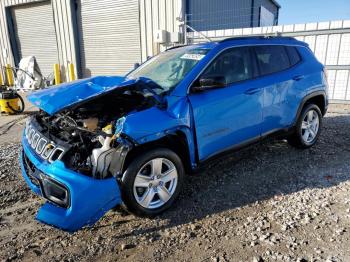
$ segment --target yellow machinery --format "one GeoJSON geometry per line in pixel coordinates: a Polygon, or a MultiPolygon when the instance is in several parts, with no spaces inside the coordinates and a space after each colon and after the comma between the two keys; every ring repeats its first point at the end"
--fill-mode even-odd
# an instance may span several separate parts
{"type": "MultiPolygon", "coordinates": [[[[5,68],[6,79],[7,87],[2,79],[2,75],[0,71],[0,114],[19,114],[23,112],[25,107],[23,98],[14,90],[10,88],[13,87],[15,82],[13,73],[17,70],[21,70],[17,68],[12,68],[8,63],[5,68]]],[[[60,65],[55,63],[54,68],[54,76],[56,85],[61,83],[60,70],[60,65]]],[[[72,81],[76,80],[74,65],[69,63],[68,67],[69,73],[69,80],[72,81]]],[[[0,69],[1,71],[1,66],[0,69]]]]}
{"type": "MultiPolygon", "coordinates": [[[[0,73],[0,114],[15,114],[22,113],[24,110],[24,102],[21,96],[14,90],[9,89],[9,88],[4,85],[1,72],[0,73]],[[21,107],[20,105],[21,102],[21,107]]],[[[9,64],[5,67],[6,71],[7,81],[9,86],[13,86],[14,85],[14,81],[12,69],[11,68],[9,64]]]]}
{"type": "Polygon", "coordinates": [[[3,114],[3,113],[8,114],[18,114],[23,112],[24,110],[24,103],[23,99],[16,91],[12,90],[7,90],[4,88],[0,88],[0,113],[3,114]],[[21,102],[21,107],[20,105],[21,102]]]}

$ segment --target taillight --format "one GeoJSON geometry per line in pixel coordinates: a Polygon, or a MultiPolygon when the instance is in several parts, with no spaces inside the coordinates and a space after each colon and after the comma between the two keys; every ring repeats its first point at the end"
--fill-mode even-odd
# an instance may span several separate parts
{"type": "Polygon", "coordinates": [[[323,73],[324,81],[325,89],[327,97],[328,97],[329,93],[328,77],[327,69],[325,68],[323,68],[323,73]]]}

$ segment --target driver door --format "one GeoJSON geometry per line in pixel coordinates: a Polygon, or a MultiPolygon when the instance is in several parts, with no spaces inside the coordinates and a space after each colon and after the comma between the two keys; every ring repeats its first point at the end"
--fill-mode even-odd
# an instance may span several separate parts
{"type": "MultiPolygon", "coordinates": [[[[256,66],[252,51],[249,47],[238,47],[229,49],[221,53],[209,66],[200,77],[202,79],[218,76],[225,77],[227,86],[199,92],[191,92],[189,99],[192,106],[200,162],[218,153],[253,141],[261,137],[262,118],[263,93],[258,80],[254,79],[256,75],[256,66]]],[[[193,85],[199,85],[198,79],[193,85]]]]}

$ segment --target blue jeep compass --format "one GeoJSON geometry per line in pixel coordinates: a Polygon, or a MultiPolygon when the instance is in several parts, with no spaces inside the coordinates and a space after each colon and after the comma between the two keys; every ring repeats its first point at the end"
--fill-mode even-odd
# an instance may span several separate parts
{"type": "Polygon", "coordinates": [[[308,45],[293,38],[277,37],[245,37],[194,45],[172,48],[150,59],[124,77],[112,76],[94,77],[64,84],[32,94],[28,99],[41,110],[28,120],[23,136],[23,151],[21,155],[21,164],[24,178],[33,191],[47,200],[37,213],[37,220],[70,231],[95,223],[108,210],[123,202],[132,213],[142,216],[154,216],[169,208],[179,194],[186,174],[197,170],[214,157],[259,141],[268,136],[283,136],[290,144],[299,148],[309,148],[315,144],[321,131],[323,117],[327,110],[327,85],[324,66],[318,62],[308,45]]]}

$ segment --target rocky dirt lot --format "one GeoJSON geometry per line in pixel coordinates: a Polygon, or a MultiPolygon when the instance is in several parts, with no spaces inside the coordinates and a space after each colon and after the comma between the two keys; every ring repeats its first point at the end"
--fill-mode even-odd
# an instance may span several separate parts
{"type": "Polygon", "coordinates": [[[284,141],[268,141],[233,154],[217,162],[198,175],[188,177],[182,195],[173,208],[156,219],[142,219],[121,211],[110,211],[94,227],[84,229],[72,235],[37,222],[34,218],[36,211],[43,202],[31,193],[21,177],[17,159],[20,148],[19,138],[23,120],[14,124],[5,135],[0,127],[0,208],[0,258],[5,261],[21,260],[26,261],[118,261],[258,261],[350,261],[350,107],[332,106],[324,121],[324,128],[318,144],[311,149],[303,151],[292,148],[284,141]]]}

